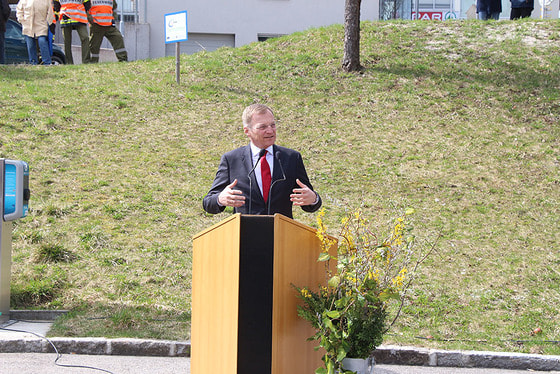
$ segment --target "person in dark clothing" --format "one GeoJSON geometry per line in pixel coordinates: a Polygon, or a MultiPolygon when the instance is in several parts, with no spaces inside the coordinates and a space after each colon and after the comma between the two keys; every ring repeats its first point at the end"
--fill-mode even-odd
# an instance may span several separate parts
{"type": "Polygon", "coordinates": [[[488,19],[498,20],[499,16],[502,11],[502,7],[501,0],[477,0],[477,7],[478,19],[483,20],[490,20],[488,19]]]}
{"type": "Polygon", "coordinates": [[[510,20],[513,20],[521,18],[526,18],[530,17],[532,12],[534,8],[534,0],[511,0],[511,7],[510,20]]]}
{"type": "Polygon", "coordinates": [[[8,0],[0,0],[0,64],[5,64],[5,41],[6,23],[9,18],[11,11],[9,5],[8,0]]]}

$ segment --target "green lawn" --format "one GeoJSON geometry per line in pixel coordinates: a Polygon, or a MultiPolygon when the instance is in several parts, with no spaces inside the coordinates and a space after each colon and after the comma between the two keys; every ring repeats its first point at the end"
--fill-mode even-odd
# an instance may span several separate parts
{"type": "MultiPolygon", "coordinates": [[[[228,216],[204,214],[201,201],[211,184],[221,154],[246,143],[240,119],[243,108],[254,101],[273,106],[278,118],[278,144],[301,150],[313,185],[323,197],[327,222],[335,233],[345,212],[360,208],[381,226],[406,206],[416,209],[415,234],[429,241],[442,232],[435,251],[423,265],[410,293],[410,300],[385,342],[430,347],[560,354],[560,229],[560,21],[523,21],[375,22],[363,23],[361,44],[362,72],[349,74],[342,71],[343,27],[339,25],[309,30],[262,43],[181,57],[181,86],[175,83],[175,58],[119,63],[50,67],[0,65],[0,157],[25,160],[30,164],[32,197],[29,216],[16,222],[13,229],[12,308],[69,309],[72,313],[57,323],[51,335],[189,339],[192,235],[228,216]]],[[[295,210],[295,220],[315,226],[315,215],[295,210]]]]}

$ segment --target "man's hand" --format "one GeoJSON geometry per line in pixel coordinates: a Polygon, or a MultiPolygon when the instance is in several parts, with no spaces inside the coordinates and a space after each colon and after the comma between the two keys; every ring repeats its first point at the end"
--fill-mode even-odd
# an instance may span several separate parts
{"type": "Polygon", "coordinates": [[[294,205],[299,206],[304,206],[311,205],[315,203],[317,199],[316,193],[298,179],[296,179],[296,183],[302,188],[297,188],[293,189],[293,193],[290,195],[290,199],[294,205]]]}
{"type": "Polygon", "coordinates": [[[245,198],[242,194],[242,191],[234,189],[237,183],[237,179],[236,179],[229,185],[219,194],[218,199],[219,204],[223,206],[238,207],[242,207],[245,203],[245,198]]]}

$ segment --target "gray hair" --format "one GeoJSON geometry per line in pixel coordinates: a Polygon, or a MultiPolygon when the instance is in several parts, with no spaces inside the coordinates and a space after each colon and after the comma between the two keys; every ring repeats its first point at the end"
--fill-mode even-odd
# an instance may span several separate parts
{"type": "Polygon", "coordinates": [[[264,104],[260,104],[256,103],[258,104],[253,104],[246,107],[243,112],[242,116],[243,124],[244,127],[251,127],[252,123],[252,118],[255,113],[263,113],[268,111],[269,112],[274,116],[274,114],[271,108],[264,104]]]}

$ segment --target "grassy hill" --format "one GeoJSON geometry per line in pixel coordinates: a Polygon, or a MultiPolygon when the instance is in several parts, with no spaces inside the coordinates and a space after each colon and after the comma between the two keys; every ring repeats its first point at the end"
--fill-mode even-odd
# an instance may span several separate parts
{"type": "MultiPolygon", "coordinates": [[[[560,354],[560,253],[560,22],[525,20],[516,22],[379,22],[362,24],[362,71],[351,75],[341,70],[343,31],[341,26],[314,29],[261,43],[181,57],[181,85],[176,85],[174,58],[134,62],[52,67],[0,66],[0,157],[25,160],[30,164],[32,197],[30,216],[16,222],[13,229],[12,308],[69,309],[71,313],[57,324],[51,335],[124,336],[185,340],[189,338],[192,235],[228,216],[204,214],[200,203],[213,179],[221,153],[245,144],[240,118],[243,108],[254,101],[270,104],[278,115],[278,144],[301,150],[314,186],[322,194],[333,234],[346,211],[359,208],[381,225],[404,207],[416,208],[415,234],[427,240],[442,232],[435,253],[425,262],[410,294],[411,300],[385,342],[431,347],[499,350],[560,354]]],[[[295,210],[295,219],[314,226],[315,215],[295,210]]]]}

